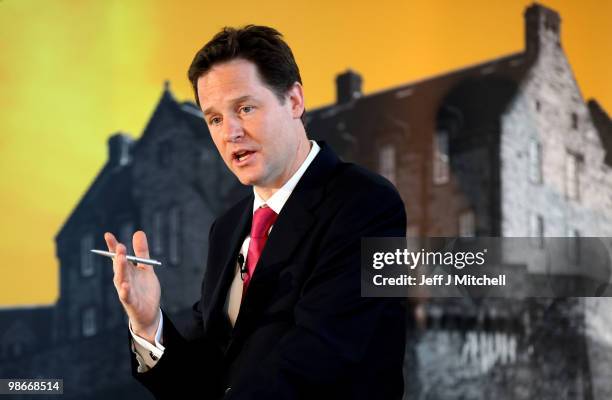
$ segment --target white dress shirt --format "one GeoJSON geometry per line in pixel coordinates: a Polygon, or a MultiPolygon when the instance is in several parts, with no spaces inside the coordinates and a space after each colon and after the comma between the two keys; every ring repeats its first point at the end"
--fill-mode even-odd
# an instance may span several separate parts
{"type": "MultiPolygon", "coordinates": [[[[254,194],[253,213],[260,207],[265,204],[279,215],[286,202],[299,181],[320,150],[319,146],[316,142],[311,140],[311,149],[303,163],[290,179],[265,202],[259,195],[253,187],[254,194]]],[[[160,319],[155,338],[155,345],[136,335],[132,330],[130,322],[129,327],[133,339],[132,344],[132,349],[135,354],[139,365],[138,372],[145,372],[154,366],[162,356],[165,349],[162,344],[163,316],[160,309],[160,319]]],[[[225,302],[224,309],[232,326],[235,324],[238,314],[242,297],[242,287],[243,283],[240,272],[240,266],[236,264],[235,274],[225,302]]],[[[245,262],[250,241],[250,235],[249,233],[242,244],[240,251],[244,258],[245,262]]]]}

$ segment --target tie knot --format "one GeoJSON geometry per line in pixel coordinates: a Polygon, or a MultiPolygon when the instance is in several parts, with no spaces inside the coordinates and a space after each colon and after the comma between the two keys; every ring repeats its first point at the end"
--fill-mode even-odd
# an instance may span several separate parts
{"type": "Polygon", "coordinates": [[[276,219],[277,215],[271,208],[266,206],[262,206],[256,210],[253,216],[253,219],[251,231],[251,238],[261,238],[265,236],[270,228],[274,223],[276,219]]]}

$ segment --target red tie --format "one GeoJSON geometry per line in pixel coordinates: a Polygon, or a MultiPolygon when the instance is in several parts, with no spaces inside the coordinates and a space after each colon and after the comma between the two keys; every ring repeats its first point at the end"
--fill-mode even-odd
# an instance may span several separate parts
{"type": "Polygon", "coordinates": [[[250,241],[246,260],[247,272],[243,282],[243,297],[249,284],[250,280],[253,275],[256,265],[260,257],[268,237],[268,232],[275,221],[278,215],[270,208],[266,205],[263,205],[254,212],[250,236],[250,241]]]}

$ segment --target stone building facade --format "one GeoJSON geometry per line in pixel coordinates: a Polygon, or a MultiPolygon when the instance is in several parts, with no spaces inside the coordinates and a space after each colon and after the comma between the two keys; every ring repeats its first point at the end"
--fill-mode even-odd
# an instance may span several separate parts
{"type": "MultiPolygon", "coordinates": [[[[406,204],[410,236],[475,236],[534,237],[535,243],[548,237],[610,236],[612,219],[611,121],[594,99],[585,104],[562,46],[560,18],[555,11],[534,3],[525,12],[525,50],[436,77],[365,95],[361,91],[361,76],[350,70],[337,78],[337,103],[309,112],[308,131],[340,148],[345,157],[381,173],[396,184],[406,204]]],[[[612,358],[611,322],[612,304],[608,298],[554,299],[543,298],[522,301],[498,299],[464,301],[431,299],[424,307],[428,330],[409,330],[410,343],[406,356],[406,399],[452,399],[607,398],[612,394],[605,378],[612,370],[606,363],[612,358]]],[[[505,249],[504,262],[528,270],[542,268],[541,263],[525,264],[527,259],[536,259],[547,250],[538,248],[505,249]]],[[[601,266],[609,278],[611,245],[607,240],[608,252],[601,266]]]]}
{"type": "Polygon", "coordinates": [[[583,236],[612,236],[612,164],[606,161],[606,155],[612,151],[605,137],[610,134],[596,127],[591,110],[583,98],[563,49],[560,37],[561,24],[559,15],[551,10],[542,9],[539,13],[529,11],[526,16],[529,27],[526,42],[526,55],[534,59],[516,94],[502,116],[501,155],[501,198],[502,222],[501,235],[506,236],[534,236],[541,229],[543,235],[554,237],[583,236]]]}

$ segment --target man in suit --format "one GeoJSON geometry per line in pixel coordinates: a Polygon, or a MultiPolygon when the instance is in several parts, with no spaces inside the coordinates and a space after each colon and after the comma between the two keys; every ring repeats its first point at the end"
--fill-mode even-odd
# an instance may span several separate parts
{"type": "MultiPolygon", "coordinates": [[[[403,391],[402,367],[404,354],[405,310],[397,299],[361,298],[360,247],[362,237],[405,236],[406,218],[403,204],[395,188],[383,178],[353,164],[342,162],[324,142],[309,141],[303,123],[304,97],[300,74],[290,49],[275,29],[249,25],[240,29],[225,28],[196,54],[188,74],[213,140],[225,163],[244,185],[253,185],[253,193],[214,221],[209,233],[209,252],[201,297],[193,306],[193,322],[190,330],[179,333],[160,306],[160,285],[152,266],[128,264],[125,247],[110,233],[104,234],[109,249],[118,253],[113,263],[115,288],[130,320],[133,375],[158,398],[255,399],[400,399],[403,391]]],[[[139,257],[149,257],[145,233],[134,233],[133,249],[139,257]]]]}

